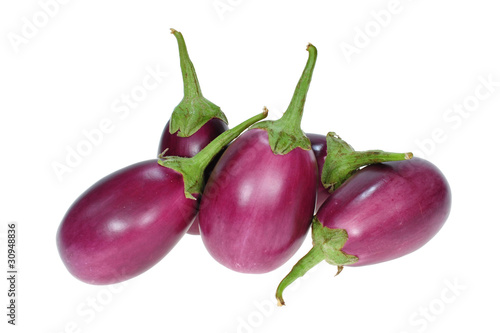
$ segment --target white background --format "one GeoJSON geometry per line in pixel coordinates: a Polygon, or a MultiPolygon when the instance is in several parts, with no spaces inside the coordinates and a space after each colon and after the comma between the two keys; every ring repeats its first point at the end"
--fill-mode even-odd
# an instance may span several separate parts
{"type": "Polygon", "coordinates": [[[500,59],[498,6],[492,1],[272,1],[246,0],[164,1],[3,1],[0,7],[0,72],[1,214],[1,262],[6,263],[5,231],[8,221],[18,222],[19,244],[18,325],[14,328],[6,323],[7,284],[0,283],[1,331],[16,332],[261,332],[321,330],[327,332],[405,332],[498,331],[499,290],[496,272],[499,228],[498,205],[498,133],[500,97],[500,59]],[[169,27],[183,32],[205,96],[222,107],[232,126],[268,107],[275,120],[286,108],[307,59],[306,44],[311,41],[318,49],[318,58],[303,117],[303,131],[325,134],[333,130],[358,150],[412,151],[436,164],[449,179],[453,195],[452,213],[440,233],[420,250],[390,263],[347,269],[334,279],[335,268],[323,263],[284,292],[287,307],[277,308],[273,296],[278,282],[310,247],[310,237],[289,263],[265,275],[245,275],[225,269],[207,254],[199,237],[187,235],[159,264],[136,278],[113,287],[87,285],[70,276],[56,252],[55,233],[64,213],[77,196],[100,178],[131,163],[155,157],[160,133],[183,94],[177,46],[169,27]],[[59,180],[53,169],[54,162],[65,163],[69,148],[74,149],[85,140],[84,132],[97,128],[104,118],[114,125],[98,144],[59,180]],[[131,94],[148,74],[147,68],[168,72],[154,89],[127,114],[113,112],[124,94],[131,94]],[[347,56],[342,50],[348,44],[358,52],[347,56]],[[462,105],[463,116],[452,110],[462,105]],[[481,78],[494,82],[486,87],[481,78]]]}

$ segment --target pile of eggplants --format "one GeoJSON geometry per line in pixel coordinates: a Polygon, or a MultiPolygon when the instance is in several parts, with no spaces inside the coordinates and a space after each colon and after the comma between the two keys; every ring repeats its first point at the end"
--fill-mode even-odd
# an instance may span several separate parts
{"type": "Polygon", "coordinates": [[[263,120],[267,115],[267,109],[229,130],[225,113],[202,95],[200,85],[181,33],[171,29],[177,41],[184,87],[184,97],[174,109],[160,137],[157,157],[127,166],[100,179],[76,199],[64,216],[57,232],[57,245],[61,259],[70,273],[79,280],[92,284],[112,284],[136,277],[161,261],[186,233],[198,235],[215,261],[232,270],[243,273],[267,273],[284,265],[299,250],[310,230],[313,244],[310,251],[297,262],[279,284],[275,294],[279,305],[284,305],[284,289],[321,261],[337,266],[337,275],[346,266],[363,266],[395,259],[417,250],[437,234],[450,214],[451,192],[445,177],[435,165],[410,153],[396,153],[379,150],[356,151],[333,131],[323,135],[303,132],[300,126],[306,99],[317,59],[317,48],[311,44],[307,45],[308,58],[288,107],[282,117],[276,120],[263,120]]]}

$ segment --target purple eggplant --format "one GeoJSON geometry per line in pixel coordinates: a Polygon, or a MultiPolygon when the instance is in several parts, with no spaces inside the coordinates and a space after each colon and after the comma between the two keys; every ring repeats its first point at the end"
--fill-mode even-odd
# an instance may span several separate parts
{"type": "Polygon", "coordinates": [[[265,117],[268,112],[264,112],[220,135],[192,158],[186,158],[174,156],[161,156],[161,160],[150,160],[131,165],[115,172],[102,179],[92,186],[75,201],[64,217],[57,232],[57,246],[63,262],[72,275],[83,281],[92,284],[108,284],[120,282],[139,275],[160,261],[175,245],[189,228],[196,214],[199,197],[204,185],[204,170],[214,156],[225,146],[249,126],[265,117]]]}
{"type": "MultiPolygon", "coordinates": [[[[218,106],[203,97],[194,66],[190,59],[184,39],[181,33],[172,28],[171,30],[178,42],[181,69],[183,78],[184,90],[184,97],[174,110],[162,133],[158,149],[158,153],[167,156],[191,157],[195,155],[219,135],[228,129],[227,120],[225,115],[218,106]]],[[[205,178],[207,178],[221,154],[218,154],[208,166],[205,172],[205,178]]],[[[199,234],[197,221],[192,225],[188,231],[189,234],[199,234]]]]}
{"type": "Polygon", "coordinates": [[[323,260],[338,267],[337,275],[345,265],[356,266],[375,264],[398,258],[419,249],[431,239],[441,229],[449,214],[451,205],[451,193],[446,178],[435,165],[421,158],[414,158],[407,161],[397,161],[370,165],[358,171],[329,196],[313,219],[312,227],[313,247],[293,268],[280,284],[277,290],[276,296],[280,305],[284,304],[282,294],[284,289],[296,279],[304,274],[315,265],[323,260]]]}
{"type": "Polygon", "coordinates": [[[315,158],[309,140],[300,128],[301,118],[317,55],[317,49],[310,44],[307,49],[309,53],[309,57],[289,107],[280,120],[261,122],[242,135],[230,145],[219,160],[208,181],[200,203],[199,220],[201,236],[208,251],[218,262],[235,271],[247,273],[263,273],[268,272],[284,264],[298,249],[305,239],[314,211],[316,193],[317,169],[315,158]]]}
{"type": "Polygon", "coordinates": [[[100,180],[78,198],[65,216],[58,232],[57,243],[63,261],[70,272],[80,280],[93,284],[106,284],[119,282],[134,277],[150,268],[167,254],[186,232],[196,214],[197,202],[185,197],[182,175],[171,169],[159,165],[156,159],[135,164],[117,171],[100,180]]]}
{"type": "MultiPolygon", "coordinates": [[[[318,175],[321,175],[322,173],[324,162],[327,155],[327,145],[326,136],[318,134],[308,133],[307,136],[310,140],[312,149],[316,158],[318,169],[318,175]]],[[[325,188],[322,184],[321,177],[318,177],[317,188],[316,208],[315,211],[320,207],[330,194],[325,188]]]]}

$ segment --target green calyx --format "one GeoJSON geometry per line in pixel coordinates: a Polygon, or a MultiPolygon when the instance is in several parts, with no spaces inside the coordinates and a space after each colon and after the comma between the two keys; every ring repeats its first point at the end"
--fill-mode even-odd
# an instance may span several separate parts
{"type": "Polygon", "coordinates": [[[348,239],[347,231],[343,229],[331,229],[323,226],[315,215],[312,222],[312,229],[313,247],[308,253],[297,262],[290,272],[280,283],[276,292],[276,298],[279,306],[285,305],[283,297],[283,290],[297,279],[302,276],[313,267],[324,260],[330,264],[337,266],[337,275],[341,272],[344,266],[355,263],[359,260],[356,256],[345,253],[342,249],[348,239]]]}
{"type": "Polygon", "coordinates": [[[314,216],[312,224],[312,230],[313,246],[319,247],[324,255],[324,260],[330,264],[342,267],[346,265],[352,264],[358,261],[357,256],[347,254],[341,250],[349,238],[346,229],[332,229],[323,226],[316,216],[314,216]]]}
{"type": "Polygon", "coordinates": [[[312,44],[308,44],[307,49],[309,56],[307,62],[300,79],[297,85],[291,101],[286,111],[280,119],[273,121],[265,121],[250,127],[264,129],[268,132],[269,142],[271,148],[274,154],[283,155],[288,153],[298,147],[305,150],[311,150],[311,145],[310,141],[302,130],[300,126],[307,93],[309,88],[317,56],[317,49],[312,44]]]}
{"type": "Polygon", "coordinates": [[[324,187],[331,193],[341,185],[358,170],[362,167],[370,164],[411,159],[414,155],[411,153],[399,153],[387,152],[380,150],[356,151],[346,142],[339,137],[335,132],[329,132],[326,137],[327,145],[327,152],[321,176],[321,180],[324,187]]]}
{"type": "Polygon", "coordinates": [[[164,156],[165,152],[159,155],[158,163],[163,166],[174,170],[178,172],[183,176],[186,198],[195,199],[194,195],[202,193],[204,186],[204,171],[213,158],[227,145],[238,136],[246,129],[253,124],[267,117],[268,111],[265,107],[263,112],[222,133],[212,141],[196,155],[190,158],[175,156],[164,156]]]}
{"type": "Polygon", "coordinates": [[[199,130],[204,124],[213,118],[219,118],[227,124],[228,122],[225,115],[218,106],[203,97],[194,67],[189,57],[184,39],[181,33],[171,28],[172,33],[176,38],[178,43],[181,69],[183,77],[184,89],[184,96],[181,102],[175,108],[171,116],[169,132],[172,134],[178,132],[177,135],[181,137],[189,137],[199,130]]]}

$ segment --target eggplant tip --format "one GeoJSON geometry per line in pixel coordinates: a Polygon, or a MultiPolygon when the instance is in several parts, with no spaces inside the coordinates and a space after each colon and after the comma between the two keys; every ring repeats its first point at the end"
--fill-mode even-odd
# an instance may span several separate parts
{"type": "Polygon", "coordinates": [[[263,108],[263,114],[266,118],[267,116],[269,111],[265,105],[263,108]]]}
{"type": "Polygon", "coordinates": [[[166,154],[169,149],[170,148],[166,148],[163,152],[162,150],[162,154],[161,152],[158,156],[159,159],[164,159],[166,156],[166,154]]]}
{"type": "Polygon", "coordinates": [[[178,31],[174,30],[176,29],[170,28],[171,33],[173,34],[178,31]]]}
{"type": "Polygon", "coordinates": [[[412,158],[413,158],[413,153],[409,152],[405,154],[405,159],[408,160],[412,158]]]}

